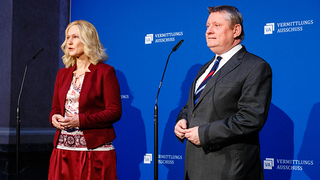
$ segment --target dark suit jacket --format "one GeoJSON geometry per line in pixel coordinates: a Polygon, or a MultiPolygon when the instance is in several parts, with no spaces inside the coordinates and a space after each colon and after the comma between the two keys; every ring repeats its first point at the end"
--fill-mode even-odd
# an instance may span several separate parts
{"type": "Polygon", "coordinates": [[[272,72],[269,64],[259,57],[247,52],[244,46],[208,81],[196,105],[194,105],[194,96],[196,80],[201,76],[212,61],[208,62],[201,68],[190,89],[188,102],[178,115],[177,122],[181,119],[186,119],[188,123],[188,128],[199,126],[199,135],[201,146],[197,146],[187,141],[186,146],[185,169],[186,175],[185,179],[196,180],[258,180],[263,179],[263,173],[260,156],[259,137],[259,132],[265,124],[271,100],[272,72]]]}
{"type": "MultiPolygon", "coordinates": [[[[88,149],[92,149],[100,146],[115,139],[115,132],[112,124],[119,120],[122,112],[121,105],[120,89],[114,68],[111,66],[103,63],[99,63],[96,65],[91,64],[89,67],[90,72],[86,72],[79,98],[79,113],[80,129],[83,130],[84,135],[88,149]]],[[[52,109],[50,116],[50,123],[54,114],[60,114],[64,117],[66,95],[70,87],[75,66],[68,68],[63,68],[59,70],[56,79],[53,98],[52,109]]],[[[61,130],[57,130],[54,139],[54,147],[56,147],[60,131],[61,130]]]]}

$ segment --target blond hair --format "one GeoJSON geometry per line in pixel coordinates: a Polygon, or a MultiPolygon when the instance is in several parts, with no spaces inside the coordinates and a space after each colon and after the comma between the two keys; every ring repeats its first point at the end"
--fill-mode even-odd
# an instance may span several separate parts
{"type": "Polygon", "coordinates": [[[84,54],[88,56],[90,63],[94,64],[95,65],[101,62],[107,61],[108,57],[103,46],[100,41],[99,38],[98,34],[95,28],[92,24],[87,21],[83,20],[79,20],[73,22],[68,25],[65,31],[65,40],[61,46],[62,51],[64,52],[64,56],[62,56],[63,63],[64,63],[66,68],[68,68],[72,66],[76,63],[76,57],[71,57],[67,48],[67,35],[69,30],[72,26],[76,26],[78,29],[81,43],[85,44],[84,45],[84,54]]]}

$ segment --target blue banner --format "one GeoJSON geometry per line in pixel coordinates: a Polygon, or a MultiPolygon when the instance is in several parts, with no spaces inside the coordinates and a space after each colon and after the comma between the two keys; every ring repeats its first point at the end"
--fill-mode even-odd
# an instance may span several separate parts
{"type": "Polygon", "coordinates": [[[175,44],[184,38],[184,42],[178,50],[171,55],[158,100],[159,112],[159,179],[178,180],[183,178],[185,144],[180,143],[175,137],[173,131],[177,115],[186,102],[190,86],[201,65],[210,60],[214,55],[206,45],[205,34],[208,15],[207,7],[226,4],[236,6],[243,15],[244,23],[245,39],[242,43],[248,51],[263,58],[271,65],[273,72],[273,91],[272,102],[267,122],[260,134],[261,156],[266,180],[288,180],[315,179],[319,178],[320,160],[318,153],[320,149],[320,144],[317,138],[320,137],[319,125],[320,93],[319,72],[320,62],[317,56],[318,45],[320,38],[316,33],[320,28],[319,19],[320,1],[313,0],[309,1],[256,1],[252,0],[236,1],[231,0],[201,1],[190,0],[136,1],[123,0],[119,1],[102,0],[90,1],[78,0],[71,3],[71,21],[83,19],[92,23],[96,28],[108,55],[109,59],[107,63],[115,67],[120,84],[123,107],[123,118],[115,124],[117,138],[114,143],[117,152],[118,162],[118,180],[148,180],[153,179],[154,156],[154,108],[156,95],[167,58],[175,44]]]}

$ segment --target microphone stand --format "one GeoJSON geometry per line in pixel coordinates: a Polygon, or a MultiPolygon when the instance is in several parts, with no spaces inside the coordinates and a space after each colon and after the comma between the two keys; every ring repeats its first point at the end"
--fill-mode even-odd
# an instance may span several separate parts
{"type": "Polygon", "coordinates": [[[184,40],[183,39],[177,43],[173,48],[169,55],[168,56],[164,70],[159,86],[156,98],[154,109],[154,180],[158,180],[158,107],[157,102],[161,87],[166,70],[169,59],[172,53],[178,49],[184,40]]]}
{"type": "Polygon", "coordinates": [[[43,48],[35,54],[31,60],[30,59],[25,68],[25,70],[23,76],[23,77],[19,94],[18,98],[17,107],[17,119],[16,136],[16,179],[19,180],[19,160],[20,142],[20,108],[20,101],[22,92],[25,79],[28,66],[32,60],[33,60],[38,57],[40,53],[45,49],[43,48]]]}

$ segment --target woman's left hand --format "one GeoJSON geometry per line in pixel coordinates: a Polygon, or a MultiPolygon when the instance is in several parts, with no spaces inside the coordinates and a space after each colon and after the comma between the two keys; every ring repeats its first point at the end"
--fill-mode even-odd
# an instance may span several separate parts
{"type": "Polygon", "coordinates": [[[64,126],[65,131],[67,129],[71,129],[77,127],[79,127],[80,123],[79,125],[79,115],[77,114],[66,114],[66,119],[65,117],[64,121],[59,121],[62,126],[64,126]]]}

